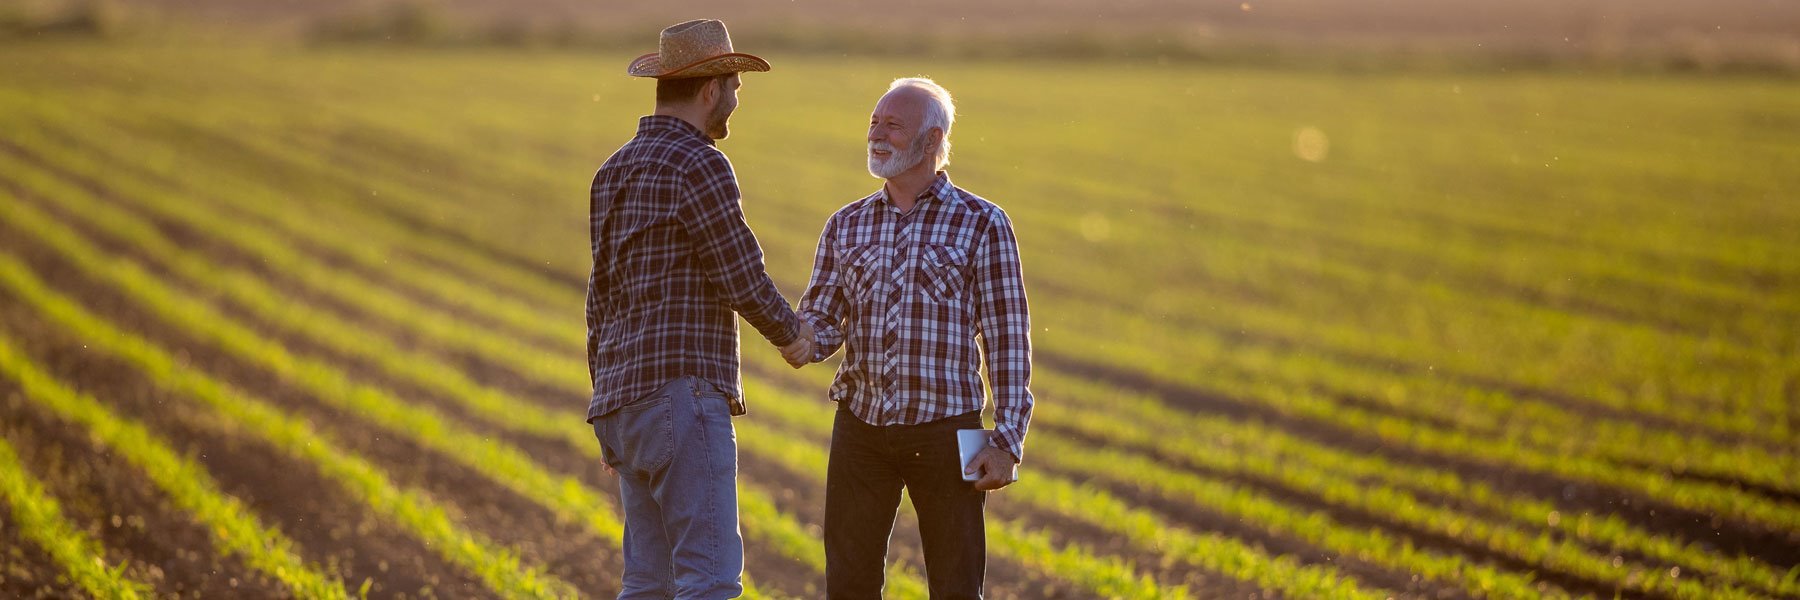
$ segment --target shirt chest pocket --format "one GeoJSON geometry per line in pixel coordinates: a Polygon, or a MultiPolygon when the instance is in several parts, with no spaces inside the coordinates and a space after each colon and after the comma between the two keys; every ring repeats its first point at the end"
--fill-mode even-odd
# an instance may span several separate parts
{"type": "Polygon", "coordinates": [[[968,251],[955,245],[927,244],[922,247],[918,263],[916,283],[918,288],[924,295],[937,302],[959,302],[963,300],[971,277],[968,251]]]}
{"type": "Polygon", "coordinates": [[[849,290],[852,296],[859,299],[866,298],[871,294],[883,279],[884,259],[888,251],[876,243],[846,248],[842,253],[848,274],[849,290]]]}

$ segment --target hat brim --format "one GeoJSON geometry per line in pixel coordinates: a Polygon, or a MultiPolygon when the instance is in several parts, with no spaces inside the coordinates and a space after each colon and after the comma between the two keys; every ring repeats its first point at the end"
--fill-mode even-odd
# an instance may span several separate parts
{"type": "Polygon", "coordinates": [[[723,54],[684,65],[667,68],[663,65],[659,54],[652,53],[641,56],[631,62],[627,70],[629,75],[639,77],[648,77],[660,79],[676,79],[711,76],[739,72],[766,72],[770,70],[770,65],[766,60],[750,54],[738,53],[723,54]]]}

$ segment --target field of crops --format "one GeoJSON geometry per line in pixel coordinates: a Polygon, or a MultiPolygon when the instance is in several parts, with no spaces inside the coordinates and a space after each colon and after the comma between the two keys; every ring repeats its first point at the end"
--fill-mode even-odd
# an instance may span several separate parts
{"type": "MultiPolygon", "coordinates": [[[[747,76],[728,152],[775,279],[797,299],[825,217],[879,185],[862,170],[863,122],[889,78],[926,73],[959,95],[954,180],[1007,208],[1018,227],[1034,314],[1038,405],[1021,482],[989,498],[991,598],[1800,597],[1800,80],[1500,73],[1360,74],[1097,63],[889,61],[772,56],[775,72],[747,76]]],[[[625,57],[542,51],[345,49],[61,42],[6,46],[0,67],[0,596],[608,596],[619,588],[621,521],[588,426],[582,347],[588,177],[649,109],[651,86],[621,75],[625,57]]],[[[754,597],[819,597],[830,365],[792,371],[752,332],[743,347],[751,415],[738,420],[748,577],[754,597]]],[[[924,598],[922,563],[910,514],[898,523],[889,597],[924,598]]]]}

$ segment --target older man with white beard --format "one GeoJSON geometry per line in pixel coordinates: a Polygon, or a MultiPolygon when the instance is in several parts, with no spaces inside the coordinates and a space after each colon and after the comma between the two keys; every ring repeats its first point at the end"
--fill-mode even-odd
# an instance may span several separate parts
{"type": "Polygon", "coordinates": [[[1031,415],[1029,317],[1016,240],[1009,217],[996,205],[953,185],[946,173],[955,108],[949,92],[926,78],[896,79],[872,113],[868,132],[870,173],[886,182],[881,190],[842,208],[826,222],[799,315],[815,330],[814,362],[826,359],[841,346],[847,352],[828,394],[838,405],[829,458],[825,523],[828,598],[881,597],[886,550],[903,487],[917,511],[931,597],[937,599],[981,598],[985,566],[984,504],[986,493],[1011,484],[1031,415]],[[985,398],[980,368],[985,356],[995,404],[995,430],[965,472],[958,453],[957,429],[980,429],[985,398]],[[965,473],[980,477],[972,483],[962,478],[965,473]]]}

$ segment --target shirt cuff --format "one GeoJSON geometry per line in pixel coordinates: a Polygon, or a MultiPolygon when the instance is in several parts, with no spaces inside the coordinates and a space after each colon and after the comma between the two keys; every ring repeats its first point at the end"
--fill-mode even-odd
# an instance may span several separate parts
{"type": "Polygon", "coordinates": [[[989,440],[989,445],[998,449],[1008,452],[1016,463],[1022,463],[1022,440],[1015,442],[1011,442],[1007,440],[1005,435],[998,431],[990,433],[989,440]]]}

